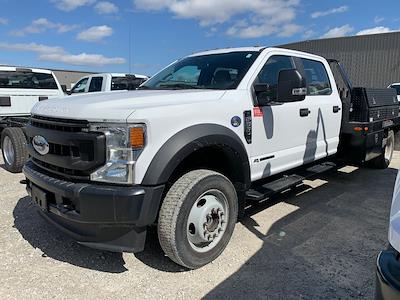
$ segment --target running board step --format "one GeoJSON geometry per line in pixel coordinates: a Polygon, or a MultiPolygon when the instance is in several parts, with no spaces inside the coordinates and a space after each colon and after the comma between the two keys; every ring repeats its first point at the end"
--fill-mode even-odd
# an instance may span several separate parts
{"type": "Polygon", "coordinates": [[[268,183],[261,186],[257,187],[257,189],[250,189],[246,194],[246,199],[248,200],[259,201],[270,197],[275,194],[282,192],[286,190],[302,183],[305,178],[303,176],[295,175],[291,175],[289,176],[285,176],[277,180],[268,183]]]}
{"type": "Polygon", "coordinates": [[[335,164],[331,162],[326,162],[324,163],[312,166],[308,168],[303,172],[300,172],[302,176],[303,176],[307,179],[315,175],[323,173],[333,169],[336,168],[336,164],[335,164]]]}
{"type": "Polygon", "coordinates": [[[246,200],[255,201],[260,201],[270,197],[275,194],[277,194],[301,184],[305,179],[310,179],[317,175],[328,171],[333,169],[337,167],[335,163],[329,162],[325,162],[320,164],[312,166],[298,173],[300,174],[287,175],[274,181],[268,183],[254,188],[249,189],[246,193],[246,200]]]}

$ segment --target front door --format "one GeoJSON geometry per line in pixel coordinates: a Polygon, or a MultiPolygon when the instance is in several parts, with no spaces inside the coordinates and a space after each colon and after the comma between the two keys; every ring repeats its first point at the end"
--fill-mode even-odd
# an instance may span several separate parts
{"type": "MultiPolygon", "coordinates": [[[[263,178],[292,168],[303,164],[308,143],[315,142],[308,137],[313,127],[313,123],[310,117],[317,112],[311,112],[311,105],[312,101],[308,96],[304,101],[280,104],[272,104],[261,108],[255,107],[253,113],[253,135],[251,165],[252,171],[252,180],[263,178]]],[[[260,83],[267,84],[272,88],[277,87],[279,72],[286,69],[295,69],[294,59],[289,56],[275,55],[268,58],[267,62],[257,76],[255,83],[260,83]]],[[[269,98],[276,99],[276,90],[269,98]]]]}

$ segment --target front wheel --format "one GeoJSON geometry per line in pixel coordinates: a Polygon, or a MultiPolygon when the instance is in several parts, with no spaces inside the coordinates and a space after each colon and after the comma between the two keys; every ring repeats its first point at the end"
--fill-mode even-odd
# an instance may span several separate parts
{"type": "Polygon", "coordinates": [[[238,202],[235,189],[231,182],[223,174],[208,170],[196,170],[185,174],[174,183],[168,192],[161,206],[158,223],[158,235],[161,246],[167,256],[176,263],[190,269],[195,269],[204,266],[218,257],[226,247],[232,235],[236,223],[238,210],[238,202]]]}
{"type": "Polygon", "coordinates": [[[384,141],[385,141],[385,145],[382,149],[382,151],[381,155],[371,161],[371,165],[375,168],[382,169],[386,169],[389,165],[392,159],[395,143],[395,136],[393,131],[389,131],[384,141]]]}

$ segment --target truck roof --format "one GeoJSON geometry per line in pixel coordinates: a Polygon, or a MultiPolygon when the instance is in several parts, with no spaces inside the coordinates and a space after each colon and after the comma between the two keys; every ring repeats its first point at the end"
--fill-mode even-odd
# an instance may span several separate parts
{"type": "Polygon", "coordinates": [[[0,65],[0,71],[17,71],[17,69],[24,70],[32,70],[30,71],[37,73],[50,74],[53,72],[50,70],[44,69],[32,68],[18,67],[8,66],[0,65]]]}
{"type": "Polygon", "coordinates": [[[135,76],[137,78],[141,78],[146,79],[149,77],[145,75],[136,74],[132,73],[133,74],[121,73],[94,73],[96,74],[91,74],[83,77],[91,76],[108,75],[109,75],[113,77],[118,77],[135,76]]]}
{"type": "Polygon", "coordinates": [[[283,51],[289,54],[308,55],[306,56],[317,58],[323,58],[320,56],[316,55],[306,52],[299,51],[286,49],[287,48],[272,47],[268,47],[257,46],[253,47],[243,47],[229,48],[225,48],[210,50],[200,52],[189,55],[189,57],[192,57],[206,55],[219,54],[235,52],[255,52],[259,51],[260,52],[266,49],[271,50],[276,50],[283,51]]]}

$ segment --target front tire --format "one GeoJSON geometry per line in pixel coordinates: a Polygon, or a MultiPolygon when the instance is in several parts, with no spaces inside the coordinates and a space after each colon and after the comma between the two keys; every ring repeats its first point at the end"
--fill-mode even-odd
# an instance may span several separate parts
{"type": "Polygon", "coordinates": [[[372,167],[379,169],[385,169],[389,166],[393,156],[393,153],[395,145],[395,138],[394,133],[393,131],[389,131],[386,138],[386,142],[385,147],[382,148],[382,152],[381,155],[376,158],[374,158],[371,162],[372,167]]]}
{"type": "Polygon", "coordinates": [[[161,246],[167,256],[176,263],[190,269],[199,268],[209,263],[218,257],[226,247],[231,237],[237,220],[238,208],[237,194],[233,185],[226,177],[219,173],[208,170],[196,170],[185,174],[174,183],[168,192],[161,207],[158,222],[158,235],[161,246]]]}
{"type": "Polygon", "coordinates": [[[28,158],[27,145],[27,141],[24,133],[21,128],[13,127],[3,129],[1,136],[1,145],[4,163],[6,170],[12,173],[21,173],[22,169],[28,158]]]}

